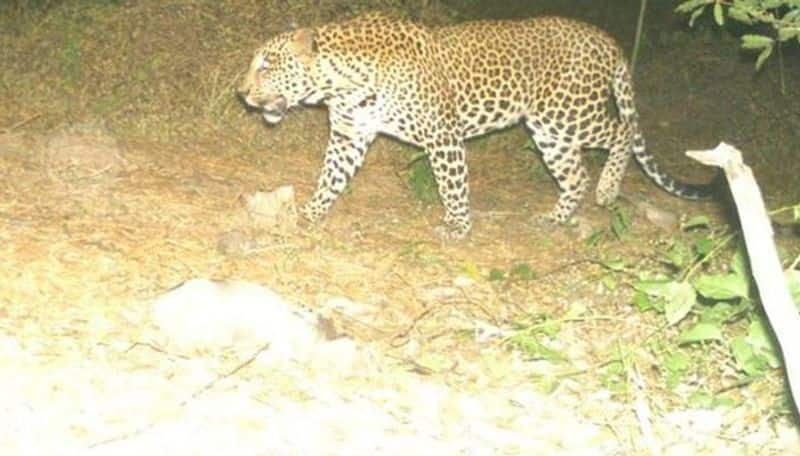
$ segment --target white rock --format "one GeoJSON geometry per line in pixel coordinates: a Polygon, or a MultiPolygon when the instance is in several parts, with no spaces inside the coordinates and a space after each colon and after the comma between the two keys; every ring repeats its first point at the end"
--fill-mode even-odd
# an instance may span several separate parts
{"type": "Polygon", "coordinates": [[[313,351],[314,347],[323,337],[317,325],[317,319],[313,314],[287,302],[276,293],[261,285],[244,282],[228,282],[203,279],[193,279],[157,298],[152,305],[153,321],[168,339],[168,343],[181,351],[194,352],[227,348],[242,349],[252,349],[270,342],[269,349],[264,352],[270,359],[303,360],[313,351]]]}
{"type": "Polygon", "coordinates": [[[247,211],[254,221],[265,226],[276,227],[283,229],[292,229],[296,226],[297,218],[297,212],[295,200],[295,192],[292,186],[286,185],[278,188],[270,192],[257,192],[243,197],[247,211]]]}

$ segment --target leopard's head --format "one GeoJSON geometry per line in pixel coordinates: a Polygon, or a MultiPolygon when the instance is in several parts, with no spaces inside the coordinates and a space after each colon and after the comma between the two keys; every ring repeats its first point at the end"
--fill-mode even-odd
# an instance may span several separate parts
{"type": "Polygon", "coordinates": [[[288,109],[297,105],[312,94],[314,87],[313,81],[310,75],[309,68],[313,61],[316,51],[315,32],[311,29],[301,29],[291,32],[284,33],[273,38],[256,51],[244,79],[237,92],[247,105],[261,110],[264,118],[268,123],[273,124],[280,122],[288,109]]]}

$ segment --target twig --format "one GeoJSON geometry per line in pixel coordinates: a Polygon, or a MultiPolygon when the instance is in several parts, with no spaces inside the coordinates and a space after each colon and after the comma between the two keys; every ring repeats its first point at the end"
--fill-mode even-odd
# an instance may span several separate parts
{"type": "Polygon", "coordinates": [[[258,357],[262,353],[268,349],[271,343],[267,342],[259,348],[250,356],[241,362],[232,369],[225,373],[218,375],[205,385],[194,392],[191,396],[180,403],[179,406],[183,407],[212,388],[218,383],[223,380],[233,376],[241,370],[254,362],[258,357]]]}
{"type": "Polygon", "coordinates": [[[702,151],[686,151],[688,156],[706,165],[719,167],[724,170],[737,209],[750,262],[752,274],[757,286],[762,305],[774,332],[783,356],[785,370],[796,411],[800,402],[800,317],[790,295],[773,238],[773,232],[760,190],[751,169],[743,163],[741,152],[728,144],[721,143],[715,149],[702,151]]]}
{"type": "MultiPolygon", "coordinates": [[[[212,388],[222,380],[233,376],[256,360],[258,356],[269,348],[270,343],[268,342],[255,351],[246,359],[227,372],[218,375],[212,380],[197,390],[188,398],[178,404],[178,408],[182,409],[190,402],[203,394],[212,388]]],[[[94,448],[129,439],[152,429],[157,425],[157,422],[153,421],[132,431],[90,444],[88,448],[94,448]]],[[[136,342],[126,351],[129,351],[138,346],[145,346],[157,351],[165,353],[163,350],[149,343],[142,343],[136,342]]]]}
{"type": "Polygon", "coordinates": [[[797,268],[798,264],[800,264],[800,255],[798,255],[789,266],[787,269],[789,270],[793,270],[797,268]]]}
{"type": "Polygon", "coordinates": [[[747,377],[737,381],[729,385],[724,386],[718,389],[713,392],[714,396],[716,396],[730,391],[736,389],[742,388],[754,382],[754,379],[751,377],[747,377]]]}
{"type": "Polygon", "coordinates": [[[405,344],[404,340],[398,343],[394,342],[396,341],[407,338],[408,334],[416,327],[419,322],[426,318],[433,313],[432,307],[427,309],[423,310],[420,314],[413,318],[411,323],[403,330],[393,336],[390,345],[393,349],[401,346],[405,344]]]}
{"type": "Polygon", "coordinates": [[[779,73],[780,88],[781,94],[785,96],[787,94],[786,90],[785,77],[784,64],[782,46],[782,42],[778,40],[776,44],[778,57],[779,73]]]}
{"type": "Polygon", "coordinates": [[[2,130],[4,134],[10,133],[20,127],[41,116],[41,113],[37,113],[24,119],[14,124],[9,127],[2,130]]]}
{"type": "Polygon", "coordinates": [[[640,9],[637,24],[635,36],[634,47],[632,52],[631,61],[631,72],[633,75],[634,72],[640,46],[642,33],[644,16],[646,11],[647,5],[647,0],[641,0],[640,5],[640,9]]]}

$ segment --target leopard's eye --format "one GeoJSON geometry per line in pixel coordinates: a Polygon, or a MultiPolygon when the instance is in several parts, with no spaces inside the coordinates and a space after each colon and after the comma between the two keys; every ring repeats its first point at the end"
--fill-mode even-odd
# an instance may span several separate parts
{"type": "Polygon", "coordinates": [[[259,71],[266,71],[269,67],[269,62],[266,58],[262,58],[261,62],[258,68],[259,71]]]}

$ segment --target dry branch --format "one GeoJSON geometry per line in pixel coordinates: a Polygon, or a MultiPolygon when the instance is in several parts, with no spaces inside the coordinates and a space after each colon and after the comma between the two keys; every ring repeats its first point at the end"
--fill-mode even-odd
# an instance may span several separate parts
{"type": "Polygon", "coordinates": [[[726,175],[739,216],[752,271],[765,312],[772,327],[783,355],[784,364],[796,409],[800,392],[800,318],[789,291],[773,238],[773,232],[760,190],[750,168],[743,163],[740,151],[725,143],[720,143],[715,149],[700,151],[687,151],[688,156],[704,164],[722,168],[726,175]]]}

